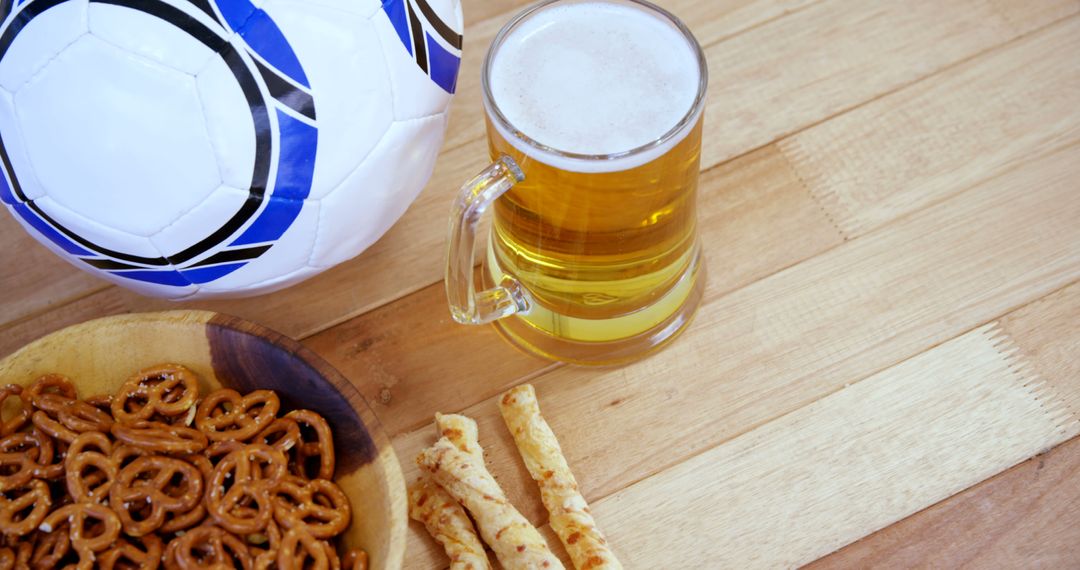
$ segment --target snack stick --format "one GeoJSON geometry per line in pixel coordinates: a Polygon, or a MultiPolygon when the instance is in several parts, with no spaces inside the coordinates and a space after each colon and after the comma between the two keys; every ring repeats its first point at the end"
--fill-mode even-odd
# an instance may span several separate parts
{"type": "Polygon", "coordinates": [[[466,416],[455,414],[446,414],[436,413],[435,421],[439,437],[445,437],[460,450],[474,456],[478,461],[483,462],[483,452],[478,441],[478,427],[475,420],[466,416]]]}
{"type": "Polygon", "coordinates": [[[502,490],[481,461],[474,455],[461,451],[444,436],[431,447],[421,452],[417,459],[418,465],[430,474],[431,478],[471,513],[485,542],[491,547],[502,566],[508,570],[555,570],[564,569],[562,563],[552,553],[541,535],[510,503],[502,490]]]}
{"type": "Polygon", "coordinates": [[[542,501],[549,514],[549,523],[565,547],[574,565],[578,570],[621,569],[621,565],[611,550],[592,516],[591,512],[563,455],[559,444],[549,425],[542,417],[533,387],[526,383],[506,392],[500,401],[500,410],[531,476],[539,486],[542,501]]]}
{"type": "Polygon", "coordinates": [[[484,548],[476,534],[472,524],[463,508],[444,490],[426,477],[423,477],[409,488],[409,511],[410,517],[424,524],[428,532],[444,549],[451,562],[449,570],[490,570],[490,565],[484,548]]]}

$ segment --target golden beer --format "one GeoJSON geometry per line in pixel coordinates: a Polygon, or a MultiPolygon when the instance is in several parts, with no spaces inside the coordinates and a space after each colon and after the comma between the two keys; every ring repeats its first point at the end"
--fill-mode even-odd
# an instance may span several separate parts
{"type": "MultiPolygon", "coordinates": [[[[580,363],[605,364],[638,358],[670,340],[687,324],[700,298],[703,284],[696,224],[696,199],[701,145],[704,63],[697,44],[682,25],[669,14],[639,0],[558,0],[538,5],[510,23],[496,39],[485,66],[484,87],[489,152],[498,170],[466,186],[466,199],[498,194],[490,203],[494,216],[483,273],[494,306],[500,307],[496,327],[515,344],[541,356],[580,363]],[[587,44],[589,53],[560,61],[562,47],[587,44]],[[566,76],[565,88],[582,96],[580,104],[559,92],[566,76]],[[582,35],[600,33],[606,43],[581,42],[582,35]],[[630,84],[602,85],[613,78],[630,84]],[[624,53],[638,47],[630,61],[624,53]]],[[[460,267],[446,280],[452,308],[456,305],[453,280],[465,278],[460,267]]],[[[466,314],[467,310],[454,313],[461,322],[487,322],[466,314]]],[[[456,254],[452,229],[451,258],[456,254]]]]}

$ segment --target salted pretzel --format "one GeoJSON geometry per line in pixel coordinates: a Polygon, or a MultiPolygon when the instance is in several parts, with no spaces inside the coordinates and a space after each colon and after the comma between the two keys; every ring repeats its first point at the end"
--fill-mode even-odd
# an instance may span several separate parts
{"type": "Polygon", "coordinates": [[[301,528],[297,527],[289,530],[283,534],[279,548],[277,561],[278,567],[283,569],[298,568],[309,568],[313,570],[329,570],[329,557],[322,543],[301,528]]]}
{"type": "Polygon", "coordinates": [[[252,439],[252,443],[263,443],[269,445],[282,452],[287,453],[294,448],[302,443],[302,437],[299,425],[295,419],[286,417],[276,419],[260,432],[252,439]]]}
{"type": "Polygon", "coordinates": [[[178,364],[163,364],[145,369],[133,375],[121,386],[111,403],[112,414],[116,421],[123,423],[151,420],[157,415],[169,418],[185,415],[196,404],[199,394],[197,376],[190,370],[178,364]]]}
{"type": "Polygon", "coordinates": [[[160,565],[164,547],[161,539],[152,533],[138,539],[128,538],[120,538],[115,545],[102,552],[98,557],[98,561],[102,570],[112,570],[118,567],[132,567],[144,570],[154,570],[160,565]]]}
{"type": "Polygon", "coordinates": [[[195,509],[203,496],[204,483],[202,475],[198,468],[180,459],[161,456],[141,456],[119,471],[109,495],[109,502],[122,524],[125,533],[134,537],[142,537],[162,527],[168,514],[181,515],[195,509]]]}
{"type": "Polygon", "coordinates": [[[77,392],[74,385],[68,377],[58,374],[48,374],[38,378],[27,387],[22,394],[23,400],[30,403],[33,407],[54,413],[58,411],[57,406],[65,400],[76,400],[77,392]]]}
{"type": "Polygon", "coordinates": [[[208,444],[207,435],[198,430],[182,426],[176,426],[160,422],[146,421],[137,421],[130,424],[114,424],[111,431],[114,436],[123,443],[142,448],[152,452],[167,454],[187,454],[196,453],[205,449],[208,444]]]}
{"type": "Polygon", "coordinates": [[[112,443],[104,433],[92,431],[81,434],[70,444],[64,464],[66,484],[69,493],[76,502],[86,501],[101,502],[108,498],[109,491],[117,477],[117,464],[111,459],[112,443]]]}
{"type": "Polygon", "coordinates": [[[256,570],[267,570],[275,567],[281,539],[281,529],[272,519],[267,525],[261,535],[249,535],[249,550],[253,559],[253,568],[256,570]],[[252,540],[257,536],[259,540],[252,540]]]}
{"type": "Polygon", "coordinates": [[[238,563],[244,570],[250,570],[253,566],[253,561],[250,553],[242,540],[224,529],[213,525],[203,525],[190,530],[178,539],[174,539],[175,547],[170,544],[177,566],[184,570],[200,568],[234,568],[238,563]]]}
{"type": "Polygon", "coordinates": [[[16,551],[9,547],[0,547],[0,570],[11,570],[15,568],[16,560],[16,551]]]}
{"type": "Polygon", "coordinates": [[[295,410],[286,414],[285,418],[296,421],[300,426],[302,436],[305,425],[314,435],[314,439],[310,440],[302,437],[300,444],[296,446],[296,459],[293,470],[294,474],[307,478],[312,478],[332,479],[335,468],[335,459],[332,434],[329,426],[323,417],[316,413],[309,410],[295,410]],[[313,477],[307,472],[311,458],[318,459],[318,473],[313,477]]]}
{"type": "Polygon", "coordinates": [[[12,489],[0,495],[0,531],[7,536],[23,536],[33,531],[45,518],[52,504],[51,496],[47,484],[38,479],[33,479],[23,487],[12,489]]]}
{"type": "Polygon", "coordinates": [[[55,471],[62,471],[62,466],[57,470],[52,465],[54,450],[53,441],[47,436],[35,430],[25,432],[14,433],[0,439],[0,474],[0,493],[25,486],[34,478],[55,478],[55,471]]]}
{"type": "Polygon", "coordinates": [[[9,418],[5,420],[0,415],[0,436],[7,436],[18,431],[28,424],[30,420],[31,412],[30,407],[21,395],[24,389],[19,385],[10,384],[0,388],[0,410],[2,410],[9,397],[14,397],[19,399],[20,405],[17,411],[9,418]]]}
{"type": "Polygon", "coordinates": [[[57,413],[57,418],[60,423],[73,432],[82,433],[94,431],[101,432],[108,432],[114,423],[113,418],[106,412],[84,401],[74,400],[62,406],[57,413]]]}
{"type": "Polygon", "coordinates": [[[115,543],[120,535],[121,526],[118,518],[114,512],[104,505],[93,503],[80,502],[64,506],[50,513],[40,525],[40,530],[46,533],[59,532],[59,527],[66,521],[69,526],[70,545],[79,555],[78,570],[93,568],[97,553],[107,549],[115,543]]]}
{"type": "Polygon", "coordinates": [[[351,519],[351,507],[347,497],[334,482],[324,479],[307,480],[294,476],[290,476],[281,481],[274,490],[274,519],[285,529],[300,528],[316,538],[326,539],[337,535],[344,531],[351,519]]]}
{"type": "Polygon", "coordinates": [[[280,408],[280,400],[274,392],[269,390],[256,390],[242,397],[236,390],[222,388],[208,394],[199,405],[195,417],[195,425],[213,441],[230,439],[242,441],[251,438],[263,430],[275,419],[280,408]]]}
{"type": "Polygon", "coordinates": [[[37,410],[31,415],[31,420],[35,428],[55,439],[70,444],[79,434],[67,427],[42,410],[37,410]]]}
{"type": "Polygon", "coordinates": [[[31,568],[56,568],[71,549],[70,535],[67,522],[63,521],[52,533],[38,533],[27,562],[31,568]]]}
{"type": "Polygon", "coordinates": [[[368,566],[368,556],[366,552],[360,549],[353,549],[348,551],[342,559],[342,566],[344,570],[367,570],[368,566]]]}
{"type": "Polygon", "coordinates": [[[245,446],[228,454],[215,466],[208,488],[205,501],[208,512],[217,524],[225,529],[238,534],[255,533],[265,528],[273,513],[271,492],[285,476],[287,463],[284,454],[264,444],[256,444],[245,446]]]}

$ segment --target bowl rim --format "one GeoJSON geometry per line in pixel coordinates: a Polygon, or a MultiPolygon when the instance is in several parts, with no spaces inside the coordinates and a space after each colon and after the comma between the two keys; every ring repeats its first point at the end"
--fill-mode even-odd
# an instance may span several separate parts
{"type": "Polygon", "coordinates": [[[138,322],[184,323],[190,325],[204,325],[209,332],[210,327],[224,328],[244,335],[256,337],[294,355],[317,372],[339,391],[357,413],[379,453],[371,462],[380,464],[388,487],[400,489],[398,500],[390,496],[391,516],[391,527],[385,558],[387,568],[400,568],[404,561],[408,524],[407,507],[404,500],[405,486],[404,475],[391,441],[367,400],[356,386],[343,374],[316,353],[296,340],[270,328],[230,314],[214,311],[192,309],[118,314],[87,320],[55,330],[28,343],[0,359],[0,373],[26,353],[41,345],[47,345],[52,339],[83,333],[82,329],[92,330],[102,326],[118,326],[138,322]]]}

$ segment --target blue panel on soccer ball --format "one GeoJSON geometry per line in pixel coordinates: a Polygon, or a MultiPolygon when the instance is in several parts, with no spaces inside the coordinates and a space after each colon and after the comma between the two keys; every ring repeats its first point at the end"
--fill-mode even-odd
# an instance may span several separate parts
{"type": "Polygon", "coordinates": [[[186,279],[177,271],[147,271],[137,270],[135,271],[125,271],[111,272],[116,276],[147,283],[180,287],[191,285],[191,282],[186,279]]]}
{"type": "Polygon", "coordinates": [[[182,271],[182,276],[194,284],[202,284],[211,282],[231,273],[243,267],[247,263],[235,263],[210,267],[200,268],[182,271]]]}
{"type": "Polygon", "coordinates": [[[92,256],[93,254],[85,249],[77,245],[71,240],[63,235],[42,219],[24,203],[14,203],[12,206],[22,219],[54,243],[70,254],[78,256],[92,256]]]}
{"type": "Polygon", "coordinates": [[[446,50],[431,35],[426,34],[429,58],[430,75],[433,81],[449,93],[455,93],[460,62],[460,58],[446,50]]]}
{"type": "Polygon", "coordinates": [[[310,193],[315,164],[318,139],[317,129],[281,111],[278,111],[281,150],[277,177],[274,186],[273,197],[300,200],[307,198],[310,193]]]}

